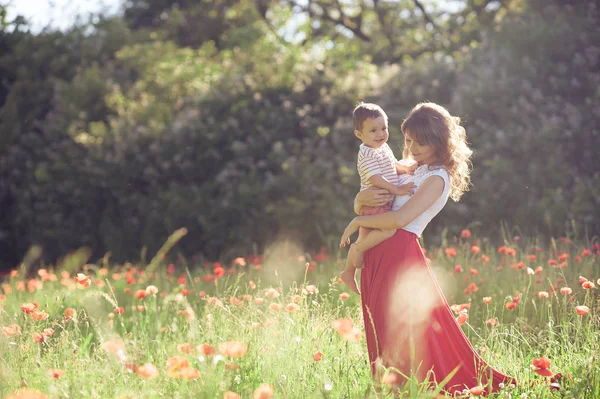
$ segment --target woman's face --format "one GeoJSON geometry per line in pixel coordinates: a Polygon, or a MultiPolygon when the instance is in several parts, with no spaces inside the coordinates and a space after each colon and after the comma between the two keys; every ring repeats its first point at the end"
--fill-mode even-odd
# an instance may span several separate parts
{"type": "Polygon", "coordinates": [[[433,146],[420,144],[415,140],[414,140],[407,134],[405,134],[405,148],[407,148],[413,159],[419,164],[433,164],[437,161],[437,157],[435,153],[435,149],[433,146]]]}

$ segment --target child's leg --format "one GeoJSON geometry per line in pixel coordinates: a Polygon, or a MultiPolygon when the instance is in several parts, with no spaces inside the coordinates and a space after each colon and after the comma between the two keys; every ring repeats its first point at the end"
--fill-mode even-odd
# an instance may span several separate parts
{"type": "Polygon", "coordinates": [[[392,237],[396,231],[395,229],[389,229],[383,230],[373,229],[361,240],[359,234],[359,239],[354,243],[350,247],[348,256],[349,262],[357,268],[362,268],[364,265],[364,252],[392,237]]]}
{"type": "MultiPolygon", "coordinates": [[[[360,295],[360,291],[358,290],[358,286],[355,277],[356,272],[356,268],[354,262],[349,253],[346,262],[344,270],[340,277],[345,284],[354,292],[360,295]]],[[[361,227],[359,230],[359,235],[357,239],[357,242],[365,239],[369,235],[371,230],[366,228],[361,227]]]]}

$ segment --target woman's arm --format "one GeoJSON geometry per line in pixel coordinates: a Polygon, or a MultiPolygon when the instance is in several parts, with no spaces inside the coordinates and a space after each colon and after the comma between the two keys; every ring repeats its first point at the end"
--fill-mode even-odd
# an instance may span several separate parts
{"type": "Polygon", "coordinates": [[[388,203],[393,200],[394,197],[395,196],[388,191],[384,189],[375,187],[371,187],[367,189],[359,192],[356,196],[354,202],[354,209],[356,214],[360,214],[360,210],[362,206],[366,206],[377,207],[382,206],[388,203]]]}
{"type": "Polygon", "coordinates": [[[398,229],[403,228],[423,213],[442,195],[444,188],[444,181],[442,177],[438,176],[431,176],[422,183],[416,193],[398,210],[375,215],[355,217],[345,230],[341,242],[341,246],[345,246],[349,241],[350,236],[360,227],[364,227],[382,229],[398,229]]]}

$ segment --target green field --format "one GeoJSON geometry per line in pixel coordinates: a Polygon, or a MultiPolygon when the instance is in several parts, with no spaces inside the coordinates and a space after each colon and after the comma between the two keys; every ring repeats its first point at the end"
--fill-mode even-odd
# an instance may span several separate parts
{"type": "MultiPolygon", "coordinates": [[[[366,354],[359,297],[346,294],[337,277],[343,266],[334,254],[299,254],[284,245],[262,256],[244,256],[227,263],[205,263],[176,256],[176,246],[168,252],[164,248],[149,262],[113,264],[108,257],[92,263],[81,262],[81,252],[73,253],[54,266],[15,269],[3,279],[0,292],[0,397],[5,398],[160,398],[299,398],[434,397],[425,387],[414,382],[398,388],[372,382],[366,354]],[[339,331],[339,319],[351,319],[357,329],[349,332],[339,331]]],[[[598,290],[600,283],[600,245],[563,238],[544,242],[540,239],[511,239],[496,247],[487,240],[463,232],[463,237],[448,238],[444,246],[427,251],[451,305],[470,304],[460,317],[463,329],[483,357],[495,367],[519,380],[517,387],[508,386],[494,398],[600,398],[600,328],[598,290]],[[562,375],[555,390],[540,367],[562,375]],[[550,366],[539,361],[531,362],[543,357],[550,360],[550,366]]]]}

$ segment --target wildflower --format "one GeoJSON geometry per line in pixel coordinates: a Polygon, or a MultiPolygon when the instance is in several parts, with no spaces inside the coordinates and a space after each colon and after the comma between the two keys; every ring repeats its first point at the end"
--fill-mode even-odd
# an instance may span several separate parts
{"type": "Polygon", "coordinates": [[[548,292],[544,291],[540,291],[539,293],[538,291],[538,297],[544,299],[548,298],[549,296],[548,292]]]}
{"type": "Polygon", "coordinates": [[[5,336],[10,337],[14,336],[21,335],[21,328],[19,325],[15,324],[11,324],[11,325],[3,327],[2,326],[2,331],[5,336]]]}
{"type": "Polygon", "coordinates": [[[520,270],[524,268],[525,266],[525,262],[521,261],[522,262],[519,262],[514,266],[516,270],[520,270]]]}
{"type": "Polygon", "coordinates": [[[348,293],[344,292],[342,292],[341,294],[340,292],[339,299],[344,301],[350,298],[350,295],[348,293]]]}
{"type": "Polygon", "coordinates": [[[59,369],[49,369],[48,372],[48,374],[52,377],[56,379],[60,378],[61,376],[65,374],[65,372],[59,369]]]}
{"type": "Polygon", "coordinates": [[[591,289],[595,287],[595,284],[593,282],[589,281],[586,281],[581,284],[581,286],[582,288],[587,289],[591,289]]]}
{"type": "Polygon", "coordinates": [[[505,308],[508,310],[512,310],[516,308],[517,304],[518,303],[513,302],[509,302],[505,304],[505,308]]]}
{"type": "Polygon", "coordinates": [[[232,341],[225,342],[219,347],[220,353],[227,357],[235,358],[244,356],[248,350],[246,344],[240,342],[232,341]]]}
{"type": "Polygon", "coordinates": [[[74,277],[74,280],[77,284],[78,288],[86,288],[90,286],[91,286],[91,281],[90,277],[82,273],[78,273],[76,277],[74,277]]]}
{"type": "Polygon", "coordinates": [[[233,262],[234,265],[236,265],[244,267],[247,265],[246,260],[242,257],[237,257],[233,262]]]}
{"type": "Polygon", "coordinates": [[[33,337],[36,342],[41,343],[45,342],[46,338],[46,336],[42,333],[34,333],[33,337]]]}
{"type": "Polygon", "coordinates": [[[490,304],[492,300],[492,297],[485,297],[484,296],[483,301],[485,304],[490,304]]]}
{"type": "Polygon", "coordinates": [[[264,298],[255,298],[254,303],[258,305],[260,305],[264,303],[264,298]]]}
{"type": "Polygon", "coordinates": [[[37,310],[38,306],[37,303],[25,303],[21,305],[21,311],[26,312],[24,313],[29,314],[37,310]]]}
{"type": "Polygon", "coordinates": [[[314,359],[315,362],[320,361],[322,359],[323,355],[323,353],[319,351],[317,351],[314,355],[313,359],[314,359]]]}
{"type": "Polygon", "coordinates": [[[467,320],[468,318],[468,314],[465,312],[461,312],[457,318],[458,319],[456,319],[459,325],[460,325],[464,324],[467,320]]]}
{"type": "Polygon", "coordinates": [[[493,326],[497,324],[497,320],[494,318],[490,318],[486,320],[486,325],[491,326],[493,326]]]}
{"type": "Polygon", "coordinates": [[[142,299],[146,297],[147,295],[147,291],[145,290],[140,290],[142,289],[135,291],[135,295],[136,299],[142,299]]]}
{"type": "Polygon", "coordinates": [[[280,304],[276,303],[271,303],[269,306],[269,308],[275,311],[281,310],[282,306],[280,304]]]}
{"type": "Polygon", "coordinates": [[[482,254],[481,259],[484,263],[486,263],[490,261],[490,258],[488,256],[484,255],[483,256],[482,254]]]}
{"type": "Polygon", "coordinates": [[[451,247],[450,248],[446,248],[445,251],[446,256],[450,257],[450,258],[458,256],[457,255],[457,250],[455,248],[451,247]]]}
{"type": "Polygon", "coordinates": [[[222,267],[218,266],[213,269],[213,274],[217,277],[215,278],[220,278],[225,275],[225,269],[222,267]]]}
{"type": "Polygon", "coordinates": [[[250,289],[254,289],[256,288],[256,284],[252,281],[249,281],[249,285],[250,289]]]}
{"type": "Polygon", "coordinates": [[[359,341],[361,335],[359,330],[356,327],[355,328],[351,319],[341,318],[343,319],[338,319],[333,322],[333,326],[336,331],[341,335],[344,340],[349,341],[359,341]]]}
{"type": "Polygon", "coordinates": [[[298,305],[294,303],[289,303],[291,304],[286,305],[286,310],[289,312],[293,312],[298,310],[299,308],[299,306],[298,305]]]}
{"type": "Polygon", "coordinates": [[[527,255],[528,260],[532,263],[535,263],[537,259],[536,255],[534,254],[531,254],[527,255]]]}
{"type": "Polygon", "coordinates": [[[167,375],[171,378],[179,378],[181,370],[189,368],[189,362],[187,358],[180,356],[173,356],[167,360],[167,375]]]}
{"type": "Polygon", "coordinates": [[[537,275],[541,274],[542,270],[543,272],[543,268],[542,266],[538,266],[534,271],[535,274],[537,275]]]}
{"type": "Polygon", "coordinates": [[[253,395],[253,399],[270,399],[274,397],[274,390],[272,386],[268,384],[262,384],[260,387],[255,390],[253,395]]]}
{"type": "Polygon", "coordinates": [[[591,251],[587,249],[583,249],[581,253],[581,256],[584,257],[588,257],[592,255],[591,251]]]}
{"type": "Polygon", "coordinates": [[[114,310],[113,310],[115,314],[123,314],[125,310],[125,308],[123,307],[116,307],[118,308],[114,308],[114,310]]]}
{"type": "Polygon", "coordinates": [[[193,345],[188,343],[184,343],[177,346],[177,349],[179,353],[186,354],[194,354],[195,350],[194,346],[193,345]]]}
{"type": "Polygon", "coordinates": [[[240,399],[240,396],[238,394],[231,391],[226,391],[224,395],[224,399],[240,399]]]}
{"type": "Polygon", "coordinates": [[[159,376],[159,371],[154,365],[150,363],[147,363],[143,365],[138,367],[137,368],[135,372],[140,376],[143,378],[148,379],[153,379],[159,376]]]}
{"type": "Polygon", "coordinates": [[[576,313],[581,316],[586,315],[588,314],[590,310],[589,307],[588,307],[584,305],[581,305],[576,307],[576,313]]]}
{"type": "Polygon", "coordinates": [[[549,359],[542,357],[540,358],[535,358],[533,359],[531,364],[534,369],[535,370],[533,371],[542,376],[550,377],[554,374],[549,369],[551,363],[549,359]]]}
{"type": "Polygon", "coordinates": [[[483,394],[484,390],[485,389],[481,386],[475,386],[469,390],[469,393],[474,396],[480,396],[483,394]]]}
{"type": "Polygon", "coordinates": [[[276,289],[272,288],[270,288],[265,291],[265,296],[269,297],[270,298],[277,298],[281,295],[279,293],[276,289]]]}
{"type": "Polygon", "coordinates": [[[572,289],[568,287],[563,287],[560,289],[560,293],[564,295],[570,295],[572,293],[572,289]]]}
{"type": "Polygon", "coordinates": [[[480,253],[481,250],[479,246],[475,245],[472,245],[471,248],[471,252],[472,254],[476,254],[480,253]]]}
{"type": "Polygon", "coordinates": [[[151,295],[156,295],[159,291],[158,287],[157,287],[153,285],[150,285],[146,287],[146,294],[151,295]]]}
{"type": "Polygon", "coordinates": [[[474,276],[478,275],[479,273],[479,271],[477,269],[473,268],[470,269],[470,274],[474,276]]]}
{"type": "Polygon", "coordinates": [[[188,367],[186,368],[180,369],[176,378],[186,379],[187,380],[191,380],[196,379],[200,377],[200,373],[198,369],[188,367]]]}
{"type": "Polygon", "coordinates": [[[211,356],[215,354],[216,353],[216,349],[212,346],[207,344],[202,344],[197,347],[197,349],[199,354],[206,356],[211,356]]]}
{"type": "Polygon", "coordinates": [[[67,316],[74,317],[76,314],[76,310],[73,308],[66,308],[63,313],[67,316]]]}
{"type": "Polygon", "coordinates": [[[461,265],[459,264],[455,266],[454,271],[455,273],[459,273],[463,272],[463,269],[461,265]]]}
{"type": "Polygon", "coordinates": [[[125,345],[123,341],[119,339],[114,339],[103,343],[101,346],[103,349],[114,354],[118,359],[122,361],[126,360],[125,345]]]}
{"type": "Polygon", "coordinates": [[[463,229],[461,232],[461,238],[470,238],[471,236],[471,231],[468,229],[463,229]]]}

